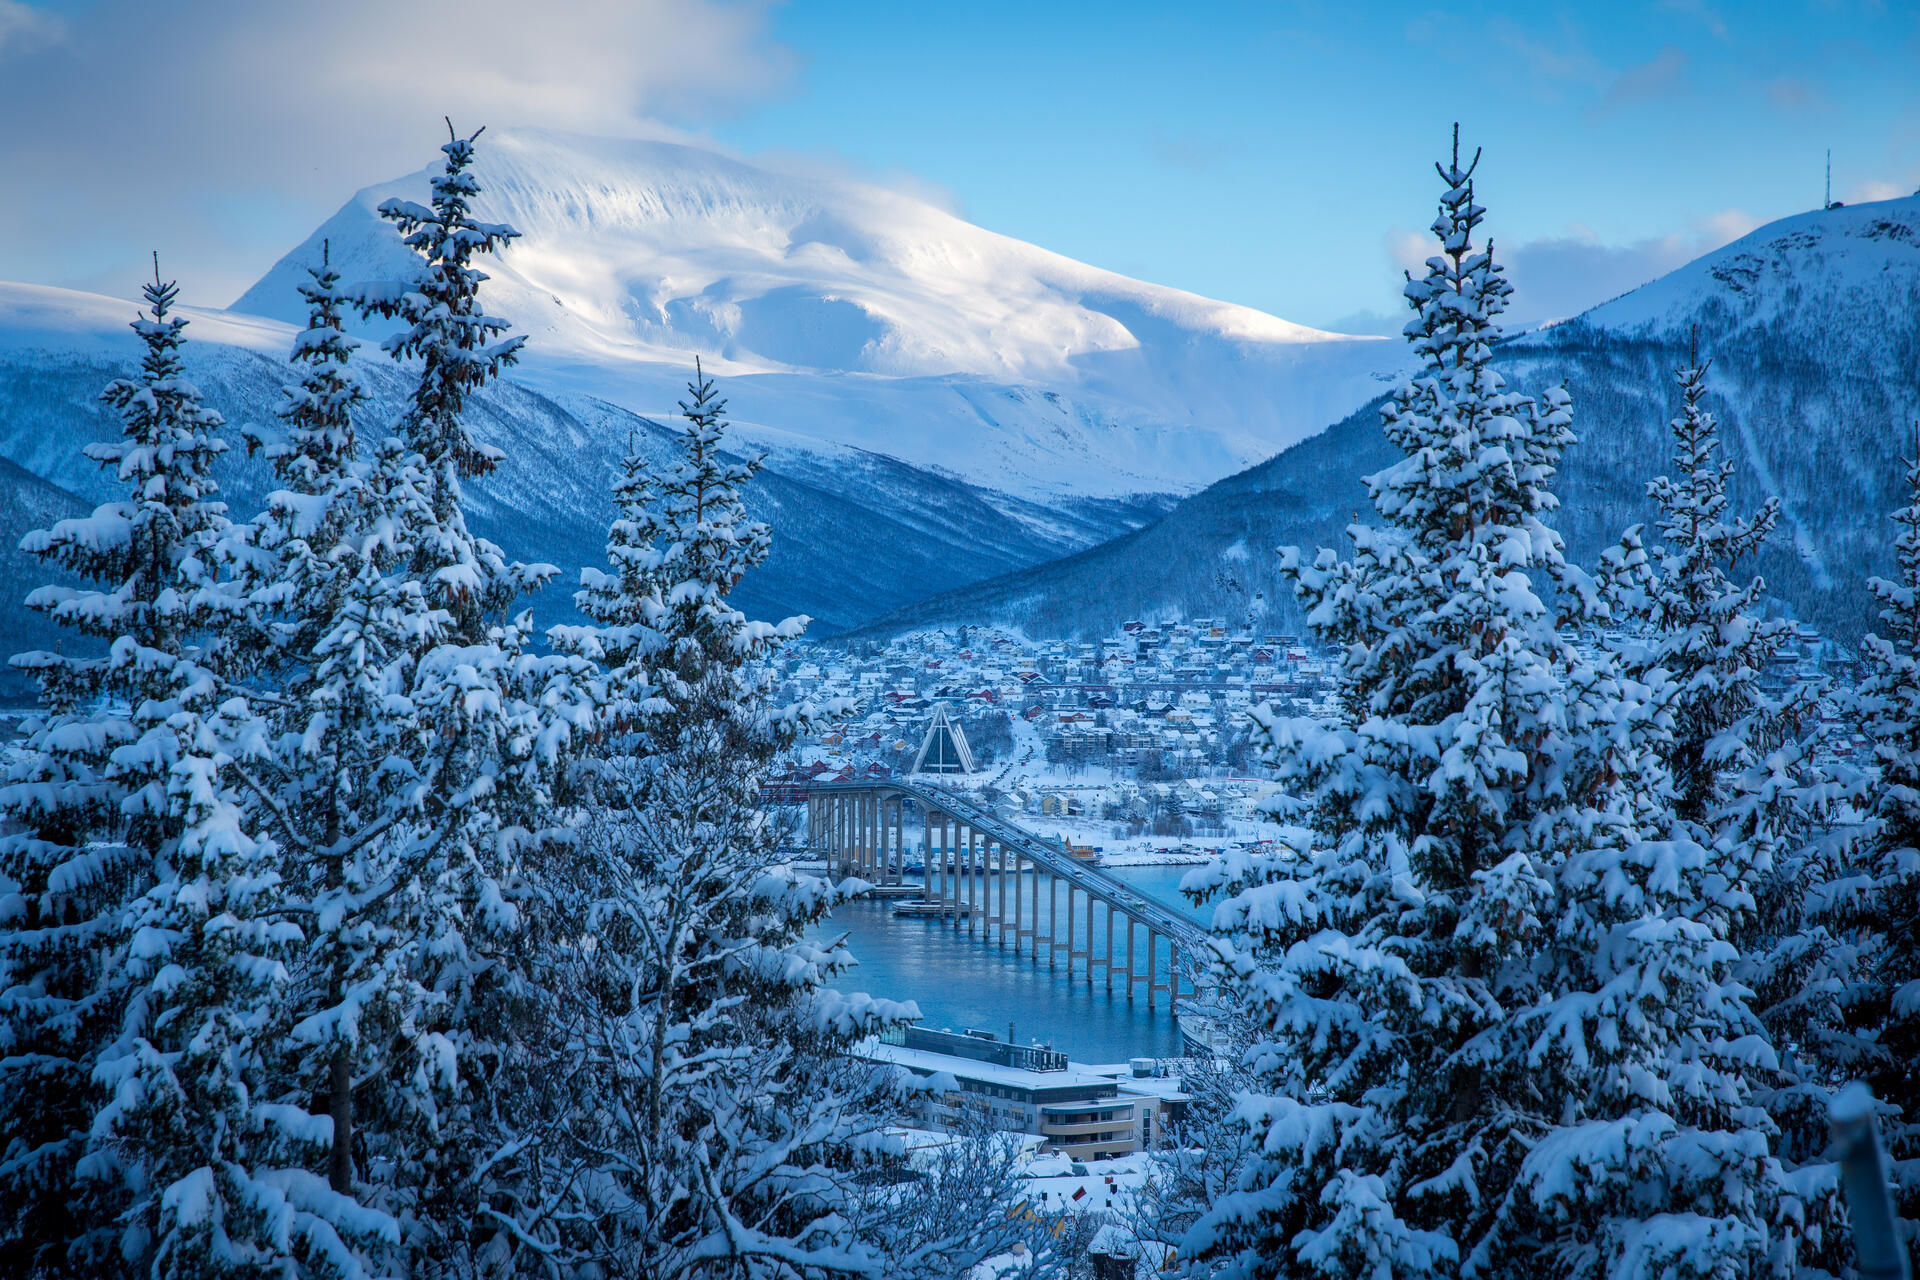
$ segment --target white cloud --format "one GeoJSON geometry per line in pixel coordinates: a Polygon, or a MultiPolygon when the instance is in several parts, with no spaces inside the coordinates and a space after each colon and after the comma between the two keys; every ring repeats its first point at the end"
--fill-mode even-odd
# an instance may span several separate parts
{"type": "Polygon", "coordinates": [[[1683,91],[1686,86],[1691,61],[1687,53],[1676,45],[1668,44],[1655,57],[1621,71],[1589,114],[1596,117],[1664,98],[1683,91]]]}
{"type": "Polygon", "coordinates": [[[1902,198],[1915,193],[1915,184],[1873,180],[1858,183],[1849,189],[1845,197],[1846,203],[1863,203],[1902,198]]]}
{"type": "Polygon", "coordinates": [[[1404,229],[1397,229],[1387,233],[1386,244],[1389,256],[1396,268],[1417,274],[1424,272],[1427,259],[1439,252],[1437,244],[1430,233],[1404,229]]]}
{"type": "MultiPolygon", "coordinates": [[[[1496,253],[1514,290],[1504,324],[1509,332],[1572,316],[1648,282],[1755,229],[1760,221],[1738,209],[1727,209],[1696,219],[1688,231],[1619,244],[1605,243],[1591,228],[1575,224],[1563,234],[1518,243],[1496,240],[1496,253]]],[[[1386,237],[1388,256],[1396,268],[1420,274],[1428,257],[1436,251],[1430,234],[1398,229],[1386,237]]]]}
{"type": "Polygon", "coordinates": [[[16,55],[57,42],[64,36],[65,26],[56,16],[45,13],[17,0],[0,0],[0,56],[16,55]]]}
{"type": "Polygon", "coordinates": [[[157,246],[194,301],[225,302],[355,189],[426,166],[444,135],[443,114],[466,132],[481,125],[532,125],[605,134],[660,132],[654,118],[699,124],[764,99],[787,83],[793,59],[768,36],[766,3],[705,0],[552,0],[536,7],[514,0],[335,0],[313,5],[262,4],[246,0],[105,0],[78,11],[60,30],[11,0],[0,0],[0,117],[13,123],[0,140],[0,277],[131,290],[130,270],[157,246]]]}
{"type": "Polygon", "coordinates": [[[1524,242],[1506,253],[1506,270],[1515,288],[1510,314],[1512,328],[1529,327],[1551,320],[1567,318],[1646,283],[1753,230],[1760,222],[1739,209],[1726,209],[1696,220],[1690,231],[1618,244],[1603,243],[1589,228],[1575,227],[1566,235],[1524,242]]]}

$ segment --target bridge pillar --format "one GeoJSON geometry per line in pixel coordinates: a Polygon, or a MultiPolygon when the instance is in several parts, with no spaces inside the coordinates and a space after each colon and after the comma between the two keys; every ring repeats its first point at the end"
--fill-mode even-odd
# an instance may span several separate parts
{"type": "Polygon", "coordinates": [[[1016,849],[1013,858],[1013,899],[1012,903],[1013,943],[1014,952],[1017,958],[1022,936],[1022,901],[1024,886],[1022,875],[1024,858],[1016,849]]]}
{"type": "Polygon", "coordinates": [[[972,875],[972,832],[956,818],[956,862],[958,881],[965,905],[966,929],[970,936],[973,932],[977,913],[976,888],[972,875]]]}
{"type": "Polygon", "coordinates": [[[1156,1003],[1156,986],[1155,962],[1157,947],[1157,939],[1153,929],[1149,926],[1147,933],[1146,983],[1148,991],[1148,1008],[1153,1009],[1156,1003]]]}
{"type": "Polygon", "coordinates": [[[1056,916],[1058,877],[1049,873],[1048,894],[1049,898],[1048,927],[1048,939],[1049,971],[1054,970],[1056,966],[1056,954],[1058,949],[1056,916]]]}
{"type": "Polygon", "coordinates": [[[1075,955],[1073,948],[1074,922],[1074,901],[1075,887],[1072,881],[1066,881],[1065,938],[1064,946],[1067,960],[1066,975],[1070,981],[1073,973],[1072,964],[1075,955]]]}
{"type": "Polygon", "coordinates": [[[977,928],[982,922],[981,885],[976,873],[976,868],[979,833],[969,826],[965,829],[964,844],[970,905],[968,917],[968,935],[976,936],[977,928]]]}
{"type": "Polygon", "coordinates": [[[1134,998],[1134,945],[1135,921],[1130,914],[1125,917],[1126,923],[1126,963],[1124,981],[1127,1002],[1131,1003],[1134,998]]]}
{"type": "Polygon", "coordinates": [[[892,864],[893,878],[892,884],[900,885],[905,883],[905,874],[904,795],[896,795],[893,804],[893,836],[892,845],[896,861],[892,864]]]}
{"type": "Polygon", "coordinates": [[[1019,947],[1020,888],[1019,873],[1020,856],[1017,849],[1010,848],[1003,851],[1003,894],[1011,897],[1003,897],[1003,932],[1011,929],[1011,947],[1017,956],[1019,947]]]}
{"type": "Polygon", "coordinates": [[[1093,948],[1094,932],[1095,900],[1090,890],[1086,895],[1085,923],[1086,929],[1086,957],[1085,982],[1089,989],[1092,987],[1092,972],[1094,965],[1094,952],[1093,948]]]}
{"type": "Polygon", "coordinates": [[[948,819],[948,845],[953,881],[955,906],[954,925],[956,932],[963,927],[968,897],[961,846],[962,829],[958,819],[950,815],[948,819]]]}
{"type": "Polygon", "coordinates": [[[999,931],[998,943],[1001,949],[1006,948],[1007,910],[1006,894],[1007,890],[1006,868],[1007,850],[1005,842],[995,841],[990,844],[988,855],[990,867],[997,865],[997,871],[989,871],[997,877],[998,893],[994,915],[999,931]]]}
{"type": "Polygon", "coordinates": [[[1110,902],[1106,906],[1106,957],[1104,969],[1105,990],[1110,994],[1113,986],[1114,922],[1114,908],[1110,902]]]}
{"type": "Polygon", "coordinates": [[[878,817],[879,799],[877,794],[870,793],[863,797],[863,820],[862,824],[863,850],[868,878],[879,882],[879,851],[878,847],[879,827],[878,817]]]}
{"type": "Polygon", "coordinates": [[[960,930],[960,854],[954,851],[954,840],[956,836],[952,814],[941,814],[941,878],[951,882],[953,891],[946,895],[948,902],[952,902],[952,928],[960,930]]]}
{"type": "MultiPolygon", "coordinates": [[[[1074,949],[1075,919],[1075,900],[1076,886],[1070,879],[1067,883],[1066,926],[1067,960],[1066,972],[1069,982],[1073,975],[1072,961],[1080,954],[1074,949]]],[[[1089,937],[1087,954],[1090,964],[1090,939],[1089,937]]]]}

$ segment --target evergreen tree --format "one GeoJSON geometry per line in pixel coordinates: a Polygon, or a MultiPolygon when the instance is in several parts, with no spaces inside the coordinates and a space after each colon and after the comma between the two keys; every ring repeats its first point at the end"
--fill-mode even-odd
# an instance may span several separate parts
{"type": "Polygon", "coordinates": [[[1754,560],[1778,524],[1779,502],[1770,498],[1750,520],[1730,517],[1728,489],[1734,464],[1720,455],[1717,423],[1705,406],[1708,363],[1690,346],[1686,366],[1676,371],[1682,410],[1671,422],[1672,472],[1649,481],[1646,494],[1658,504],[1660,543],[1642,553],[1637,527],[1624,537],[1608,584],[1623,620],[1637,623],[1639,633],[1623,656],[1635,675],[1664,672],[1670,733],[1661,751],[1673,780],[1672,812],[1687,836],[1712,852],[1708,874],[1722,878],[1728,905],[1715,926],[1743,952],[1735,975],[1755,990],[1755,1007],[1777,1044],[1802,1050],[1766,1077],[1763,1098],[1785,1129],[1783,1151],[1800,1160],[1822,1160],[1827,1141],[1825,1091],[1805,1073],[1830,1055],[1826,1041],[1837,1024],[1842,950],[1808,911],[1809,889],[1833,878],[1834,848],[1817,826],[1826,793],[1813,762],[1818,743],[1820,688],[1808,681],[1778,699],[1762,688],[1763,673],[1795,632],[1790,619],[1762,617],[1763,580],[1734,581],[1741,564],[1754,560]]]}
{"type": "Polygon", "coordinates": [[[168,798],[173,769],[185,752],[174,716],[208,708],[217,692],[200,634],[221,608],[207,553],[226,523],[209,467],[223,449],[220,420],[185,377],[180,351],[186,321],[173,313],[178,287],[160,280],[143,289],[148,311],[132,325],[146,347],[138,377],[113,381],[101,397],[122,416],[122,437],[86,446],[85,453],[126,483],[129,496],[25,537],[21,548],[91,586],[44,585],[28,597],[29,606],[105,646],[105,654],[27,653],[12,659],[41,683],[43,714],[28,724],[24,747],[0,792],[0,812],[17,827],[0,841],[0,1107],[6,1211],[0,1254],[55,1275],[68,1266],[87,1275],[126,1245],[138,1255],[144,1244],[114,1224],[148,1175],[105,1151],[83,1158],[93,1113],[106,1100],[98,1076],[133,1048],[143,1010],[133,1003],[126,913],[169,869],[186,817],[168,798]]]}
{"type": "Polygon", "coordinates": [[[1706,831],[1726,825],[1743,774],[1807,714],[1806,702],[1776,706],[1759,687],[1763,670],[1794,630],[1791,621],[1758,616],[1765,585],[1758,577],[1738,586],[1731,580],[1740,563],[1756,556],[1779,522],[1779,500],[1770,498],[1750,520],[1729,517],[1728,485],[1735,466],[1720,455],[1717,423],[1704,404],[1709,366],[1694,349],[1676,375],[1682,394],[1682,413],[1671,421],[1673,475],[1660,475],[1647,484],[1647,495],[1660,506],[1660,544],[1640,555],[1637,528],[1622,542],[1628,553],[1612,586],[1647,629],[1646,646],[1634,656],[1641,669],[1661,668],[1672,676],[1670,743],[1663,750],[1673,779],[1675,816],[1706,831]]]}
{"type": "Polygon", "coordinates": [[[557,571],[551,566],[508,564],[498,547],[467,532],[460,480],[492,471],[500,451],[474,438],[464,418],[468,398],[515,362],[525,337],[507,335],[508,321],[485,313],[479,302],[479,286],[489,277],[474,264],[481,255],[499,253],[520,234],[508,225],[476,221],[471,206],[481,189],[471,169],[480,132],[461,140],[450,126],[444,168],[432,179],[429,205],[395,197],[378,207],[420,261],[412,278],[360,288],[355,297],[364,313],[401,321],[405,327],[382,344],[394,359],[420,361],[419,376],[399,433],[423,477],[421,493],[427,508],[415,515],[411,570],[426,586],[430,604],[448,612],[458,635],[477,639],[524,592],[540,586],[557,571]]]}
{"type": "Polygon", "coordinates": [[[224,546],[252,606],[261,664],[277,686],[259,749],[237,764],[250,806],[284,849],[282,896],[309,928],[277,1005],[271,1071],[281,1096],[324,1099],[330,1126],[325,1160],[330,1190],[350,1197],[364,1190],[353,1173],[355,1081],[379,1072],[382,1048],[423,997],[402,968],[404,911],[380,912],[377,896],[404,875],[407,757],[421,746],[410,720],[406,662],[441,626],[400,564],[405,515],[420,505],[412,462],[397,439],[383,442],[371,464],[359,461],[353,412],[368,399],[349,363],[358,342],[343,331],[347,297],[323,247],[323,261],[301,288],[310,321],[295,337],[291,360],[303,372],[280,410],[286,437],[266,450],[282,483],[251,523],[237,528],[224,546]]]}
{"type": "Polygon", "coordinates": [[[134,983],[120,1046],[95,1072],[112,1096],[92,1121],[89,1160],[133,1171],[131,1202],[122,1214],[122,1255],[155,1277],[316,1275],[347,1280],[364,1274],[358,1246],[394,1234],[392,1223],[334,1192],[308,1168],[327,1147],[332,1128],[297,1104],[268,1101],[261,1050],[288,977],[285,962],[301,940],[301,930],[281,914],[276,849],[251,835],[222,775],[233,743],[246,741],[258,728],[243,698],[202,713],[186,698],[170,719],[181,747],[168,779],[168,812],[181,824],[156,884],[129,911],[128,973],[134,983]]]}
{"type": "Polygon", "coordinates": [[[355,1090],[355,1111],[364,1102],[372,1202],[401,1216],[413,1269],[427,1275],[511,1268],[523,1253],[539,1254],[548,1197],[535,1176],[545,1116],[537,1100],[554,1085],[543,1036],[556,1019],[537,961],[549,920],[540,876],[550,841],[540,825],[577,711],[565,692],[546,689],[549,663],[524,652],[530,620],[505,616],[517,598],[551,578],[553,566],[516,564],[467,528],[461,480],[491,469],[499,452],[473,438],[466,419],[469,398],[513,362],[522,341],[480,307],[478,256],[502,250],[518,233],[473,218],[475,135],[462,139],[450,129],[428,205],[393,198],[379,208],[418,257],[412,277],[360,292],[359,307],[405,325],[384,347],[395,359],[419,362],[416,386],[382,462],[381,496],[393,512],[371,532],[387,539],[395,567],[383,583],[363,571],[352,608],[321,646],[343,660],[337,675],[355,680],[367,618],[385,632],[397,623],[402,645],[380,677],[394,692],[383,708],[402,747],[378,766],[380,813],[353,838],[363,865],[348,867],[330,909],[367,939],[352,963],[368,976],[303,1024],[304,1033],[347,1039],[365,1001],[405,991],[369,1083],[355,1090]]]}
{"type": "Polygon", "coordinates": [[[1828,919],[1863,948],[1843,1001],[1843,1032],[1836,1064],[1840,1074],[1865,1079],[1880,1102],[1899,1111],[1882,1114],[1882,1130],[1892,1157],[1896,1206],[1914,1267],[1920,1270],[1920,424],[1916,424],[1916,456],[1907,463],[1908,504],[1895,512],[1897,577],[1870,579],[1870,589],[1880,604],[1881,631],[1863,641],[1864,677],[1847,706],[1871,746],[1877,772],[1862,800],[1867,820],[1852,851],[1853,874],[1828,886],[1828,919]]]}
{"type": "Polygon", "coordinates": [[[353,303],[331,263],[329,245],[323,241],[322,265],[311,270],[299,293],[309,309],[308,323],[295,337],[290,360],[302,371],[299,383],[285,388],[279,416],[284,425],[284,439],[272,444],[250,435],[248,449],[262,448],[282,486],[268,495],[264,509],[250,522],[236,527],[221,545],[239,588],[264,626],[255,640],[267,648],[261,659],[282,673],[299,671],[318,643],[319,631],[338,610],[340,598],[355,575],[349,544],[368,522],[370,499],[366,469],[356,465],[358,449],[353,415],[369,398],[349,362],[360,341],[344,332],[344,315],[353,303]]]}
{"type": "Polygon", "coordinates": [[[1798,1203],[1767,1148],[1768,1119],[1750,1100],[1744,1070],[1772,1058],[1729,968],[1734,956],[1717,921],[1734,905],[1697,842],[1667,838],[1662,690],[1575,646],[1572,629],[1605,618],[1603,595],[1566,561],[1548,519],[1556,504],[1549,485],[1571,434],[1568,396],[1554,388],[1536,401],[1508,392],[1488,364],[1509,287],[1474,233],[1483,216],[1456,147],[1434,229],[1442,250],[1405,292],[1416,316],[1405,329],[1424,367],[1383,411],[1386,433],[1403,457],[1367,482],[1384,527],[1353,527],[1353,560],[1282,552],[1311,627],[1344,649],[1340,723],[1261,716],[1301,831],[1288,857],[1234,856],[1192,888],[1229,899],[1216,915],[1216,976],[1252,1012],[1259,1038],[1245,1057],[1260,1087],[1240,1104],[1259,1151],[1187,1236],[1184,1256],[1226,1260],[1242,1275],[1707,1276],[1791,1268],[1798,1203]]]}
{"type": "Polygon", "coordinates": [[[737,582],[767,557],[768,529],[748,520],[738,492],[760,464],[724,456],[724,403],[702,375],[691,386],[679,459],[656,477],[637,454],[624,459],[614,490],[619,510],[608,535],[609,572],[586,569],[578,602],[593,623],[551,631],[555,647],[602,663],[599,808],[562,895],[580,915],[566,934],[594,941],[573,953],[579,1040],[589,1055],[569,1127],[599,1176],[580,1180],[591,1204],[581,1249],[617,1273],[662,1277],[720,1275],[806,1277],[872,1270],[874,1245],[856,1240],[847,1171],[871,1122],[861,1109],[872,1084],[835,1061],[854,1040],[913,1010],[826,990],[825,980],[851,963],[843,943],[813,943],[803,934],[842,894],[785,866],[759,795],[770,760],[814,719],[810,707],[768,707],[764,657],[803,629],[805,619],[751,623],[728,600],[737,582]]]}
{"type": "Polygon", "coordinates": [[[548,1035],[559,1019],[540,964],[551,919],[543,862],[559,844],[544,827],[552,781],[585,714],[566,684],[569,664],[525,653],[528,618],[505,616],[518,597],[551,577],[552,567],[517,565],[467,528],[462,480],[489,468],[498,455],[469,434],[468,399],[510,364],[521,341],[480,308],[477,257],[508,244],[515,232],[472,219],[474,138],[452,137],[428,205],[393,199],[381,207],[419,263],[411,277],[346,293],[325,263],[306,289],[311,321],[294,346],[304,376],[287,404],[288,440],[275,459],[284,484],[238,551],[282,687],[261,749],[240,763],[252,813],[285,851],[287,908],[312,924],[283,1007],[276,1078],[282,1097],[323,1096],[332,1122],[326,1171],[331,1188],[399,1221],[401,1243],[390,1265],[418,1276],[463,1275],[537,1265],[553,1229],[543,1161],[553,1113],[541,1103],[565,1076],[548,1035]],[[418,380],[401,418],[365,461],[356,458],[355,389],[339,314],[346,305],[403,322],[387,352],[418,367],[418,380]]]}

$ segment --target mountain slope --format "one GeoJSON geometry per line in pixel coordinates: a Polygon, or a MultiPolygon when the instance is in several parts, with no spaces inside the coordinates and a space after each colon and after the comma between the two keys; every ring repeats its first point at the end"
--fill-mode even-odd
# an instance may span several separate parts
{"type": "MultiPolygon", "coordinates": [[[[1509,339],[1495,357],[1510,385],[1527,392],[1564,380],[1573,395],[1578,442],[1563,460],[1559,525],[1574,555],[1588,563],[1628,525],[1653,519],[1643,485],[1670,457],[1666,425],[1674,410],[1673,369],[1685,362],[1691,331],[1714,363],[1708,384],[1728,455],[1737,465],[1731,489],[1737,510],[1750,511],[1769,495],[1783,499],[1782,529],[1756,566],[1779,601],[1840,636],[1856,637],[1871,621],[1863,579],[1892,569],[1889,511],[1900,501],[1901,454],[1912,452],[1920,409],[1920,197],[1799,215],[1777,222],[1563,325],[1509,339]]],[[[1246,616],[1250,608],[1268,609],[1271,627],[1299,625],[1273,549],[1282,545],[1346,549],[1345,526],[1373,518],[1362,478],[1394,458],[1379,429],[1377,401],[1309,439],[1182,502],[1161,521],[1084,552],[920,603],[874,624],[882,632],[939,622],[998,620],[1044,634],[1100,634],[1129,617],[1246,616]]]]}
{"type": "MultiPolygon", "coordinates": [[[[1101,541],[1164,512],[1164,499],[1033,501],[993,492],[877,454],[811,442],[775,441],[767,468],[747,490],[748,509],[777,529],[771,561],[740,592],[741,605],[759,617],[811,614],[818,633],[831,633],[936,592],[1101,541]]],[[[34,286],[0,285],[0,598],[17,607],[0,608],[0,655],[57,641],[57,632],[16,605],[46,571],[16,549],[23,533],[118,495],[116,483],[80,453],[85,443],[118,435],[119,424],[97,397],[108,381],[135,373],[140,347],[126,327],[136,308],[119,300],[34,286]]],[[[501,469],[469,486],[476,526],[516,557],[561,565],[563,583],[534,604],[543,622],[567,614],[578,566],[599,563],[611,508],[606,485],[629,440],[660,459],[673,447],[673,421],[655,421],[588,397],[555,398],[506,382],[482,394],[474,406],[475,431],[507,453],[501,469]]],[[[255,510],[272,477],[239,446],[241,426],[251,423],[274,435],[292,329],[277,322],[188,309],[186,368],[209,402],[229,418],[231,451],[215,470],[227,502],[240,518],[255,510]]],[[[370,348],[357,363],[374,399],[362,422],[392,422],[410,388],[408,374],[370,348]]]]}
{"type": "MultiPolygon", "coordinates": [[[[601,140],[535,131],[490,132],[479,149],[480,214],[512,224],[524,234],[489,270],[488,304],[531,338],[519,379],[553,393],[587,394],[654,417],[670,410],[696,353],[726,380],[738,420],[747,433],[857,446],[997,490],[1041,497],[1191,491],[1313,433],[1378,392],[1405,361],[1396,343],[1324,333],[1242,307],[1138,282],[993,233],[901,193],[843,180],[780,173],[700,148],[659,142],[601,140]]],[[[348,280],[389,278],[405,267],[404,250],[374,210],[388,196],[424,197],[425,172],[362,190],[234,304],[235,311],[298,321],[297,282],[326,245],[348,280]]]]}

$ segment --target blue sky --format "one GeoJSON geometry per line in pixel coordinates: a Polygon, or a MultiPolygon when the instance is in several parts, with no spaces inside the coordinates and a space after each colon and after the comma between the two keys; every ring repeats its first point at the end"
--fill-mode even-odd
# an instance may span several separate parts
{"type": "Polygon", "coordinates": [[[1920,5],[1639,3],[1608,5],[1307,3],[1289,4],[854,3],[787,5],[773,14],[773,34],[802,57],[793,90],[715,132],[745,150],[831,148],[879,170],[912,174],[945,188],[973,221],[1105,267],[1320,324],[1396,306],[1397,264],[1431,213],[1435,160],[1454,120],[1487,153],[1481,183],[1496,238],[1519,250],[1514,274],[1540,305],[1580,294],[1583,277],[1609,296],[1756,223],[1818,204],[1825,148],[1833,147],[1837,197],[1907,194],[1920,185],[1920,5]]]}
{"type": "Polygon", "coordinates": [[[36,4],[0,0],[0,113],[35,125],[0,136],[0,277],[112,290],[158,241],[199,301],[225,302],[358,187],[419,167],[422,141],[439,115],[615,133],[669,126],[756,156],[797,157],[928,191],[982,225],[1114,270],[1327,326],[1396,325],[1398,268],[1419,256],[1434,197],[1431,167],[1457,118],[1468,141],[1486,149],[1481,190],[1520,291],[1520,319],[1562,314],[1626,289],[1760,223],[1819,203],[1823,150],[1833,148],[1836,196],[1850,200],[1912,193],[1920,178],[1920,6],[1828,0],[1741,5],[1684,0],[1568,5],[1003,3],[715,3],[711,0],[576,0],[535,6],[506,0],[335,0],[327,6],[256,5],[240,0],[73,0],[36,4]],[[463,30],[461,60],[419,56],[449,26],[463,30]]]}

